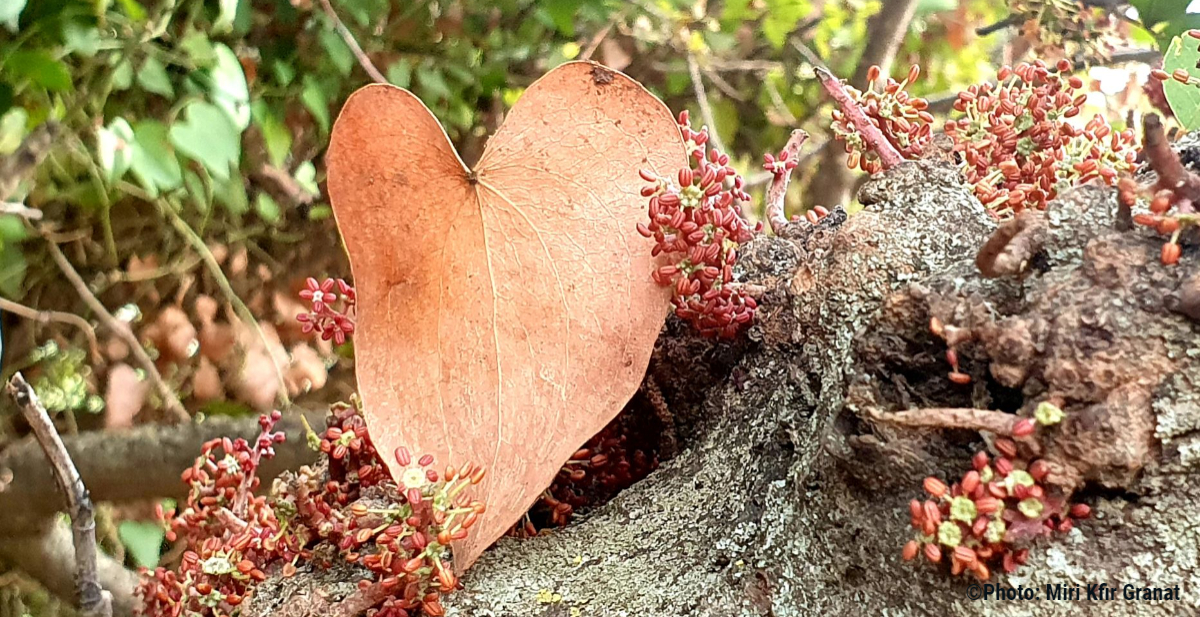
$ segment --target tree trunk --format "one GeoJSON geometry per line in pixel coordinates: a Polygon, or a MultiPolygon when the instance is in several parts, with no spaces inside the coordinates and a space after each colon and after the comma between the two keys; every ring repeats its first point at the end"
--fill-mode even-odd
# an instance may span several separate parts
{"type": "MultiPolygon", "coordinates": [[[[791,239],[762,236],[746,248],[740,262],[747,280],[767,287],[756,324],[742,343],[716,346],[680,335],[664,335],[652,369],[679,421],[680,452],[653,474],[566,528],[530,540],[503,539],[464,576],[465,589],[446,598],[447,615],[555,616],[560,615],[718,616],[745,615],[1194,615],[1200,605],[1200,476],[1200,351],[1197,324],[1177,311],[1200,261],[1194,246],[1174,268],[1157,262],[1161,239],[1146,231],[1114,231],[1115,192],[1086,186],[1051,205],[1038,251],[1024,280],[984,280],[975,267],[975,254],[997,226],[950,167],[925,160],[903,164],[866,184],[859,197],[868,208],[848,220],[836,213],[816,228],[793,223],[791,239]],[[971,602],[966,592],[973,579],[949,576],[944,567],[901,560],[900,548],[912,535],[907,508],[925,477],[960,478],[974,452],[986,447],[978,432],[901,429],[871,418],[908,408],[979,407],[1026,414],[1049,395],[1061,399],[1068,418],[1043,444],[1061,485],[1092,506],[1093,516],[1069,532],[1036,542],[1027,566],[989,582],[1034,587],[1038,601],[971,602]],[[930,317],[975,332],[975,342],[958,346],[962,370],[973,376],[972,385],[958,386],[947,380],[946,342],[929,334],[930,317]],[[1104,583],[1119,590],[1113,601],[1049,601],[1044,586],[1104,583]],[[1121,586],[1180,587],[1183,600],[1153,603],[1122,600],[1121,586]]],[[[258,589],[255,607],[278,607],[292,595],[309,596],[320,583],[302,573],[285,584],[269,581],[258,589]]]]}

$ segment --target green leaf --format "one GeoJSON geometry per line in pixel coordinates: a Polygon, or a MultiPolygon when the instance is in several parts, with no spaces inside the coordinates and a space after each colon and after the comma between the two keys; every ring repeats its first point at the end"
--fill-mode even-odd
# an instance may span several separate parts
{"type": "Polygon", "coordinates": [[[328,57],[342,76],[348,76],[352,70],[355,63],[353,53],[340,36],[329,27],[320,31],[318,37],[320,43],[328,57]]]}
{"type": "Polygon", "coordinates": [[[152,568],[157,567],[160,557],[165,531],[159,524],[141,521],[127,520],[120,523],[118,530],[118,535],[135,562],[139,567],[152,568]]]}
{"type": "MultiPolygon", "coordinates": [[[[1169,104],[1180,125],[1189,130],[1200,128],[1200,86],[1181,83],[1173,79],[1168,79],[1164,84],[1164,91],[1169,104]]],[[[1200,60],[1200,41],[1186,36],[1174,38],[1164,55],[1163,70],[1170,74],[1179,69],[1183,69],[1194,75],[1197,73],[1197,64],[1200,60]]]]}
{"type": "Polygon", "coordinates": [[[9,299],[20,300],[24,295],[23,284],[27,269],[27,262],[19,245],[13,243],[5,242],[0,251],[0,293],[9,299]]]}
{"type": "Polygon", "coordinates": [[[575,37],[574,21],[582,5],[581,0],[545,0],[539,3],[544,14],[559,32],[568,37],[575,37]]]}
{"type": "Polygon", "coordinates": [[[219,0],[219,12],[217,20],[213,23],[213,31],[218,34],[224,34],[232,31],[234,23],[238,10],[239,0],[219,0]]]}
{"type": "Polygon", "coordinates": [[[258,100],[252,106],[252,116],[262,135],[271,164],[277,167],[284,167],[292,145],[292,136],[286,125],[269,109],[264,101],[258,100]]]}
{"type": "Polygon", "coordinates": [[[0,0],[0,23],[3,23],[11,32],[16,33],[18,30],[18,23],[21,12],[26,6],[27,0],[0,0]]]}
{"type": "Polygon", "coordinates": [[[168,191],[179,187],[182,182],[182,171],[178,160],[170,145],[167,127],[158,121],[146,120],[137,123],[134,127],[134,146],[130,164],[131,171],[151,196],[156,196],[162,191],[168,191]]]}
{"type": "Polygon", "coordinates": [[[812,9],[810,0],[766,0],[767,9],[764,15],[762,23],[762,32],[767,41],[777,50],[782,48],[788,36],[795,28],[797,23],[803,18],[809,15],[812,9]]]}
{"type": "Polygon", "coordinates": [[[1194,28],[1200,28],[1200,13],[1187,13],[1188,2],[1184,0],[1130,0],[1129,4],[1138,10],[1138,19],[1145,28],[1154,33],[1159,43],[1159,49],[1166,49],[1174,37],[1183,35],[1187,30],[1194,28]]]}
{"type": "MultiPolygon", "coordinates": [[[[67,51],[87,57],[93,57],[99,50],[101,42],[99,30],[95,27],[82,25],[74,22],[70,22],[63,26],[63,35],[64,45],[67,51]]],[[[0,0],[1,4],[9,0],[0,0]]]]}
{"type": "Polygon", "coordinates": [[[138,84],[145,90],[169,98],[174,98],[174,90],[164,64],[156,58],[148,57],[143,64],[136,77],[138,84]]]}
{"type": "Polygon", "coordinates": [[[271,196],[264,192],[260,192],[257,196],[255,203],[255,211],[263,220],[273,225],[278,223],[281,219],[281,210],[279,205],[271,196]]]}
{"type": "Polygon", "coordinates": [[[918,0],[915,14],[918,16],[924,16],[934,13],[952,11],[958,7],[958,0],[918,0]]]}
{"type": "Polygon", "coordinates": [[[234,175],[228,181],[216,183],[213,188],[214,198],[232,214],[240,216],[248,212],[250,207],[243,180],[240,176],[234,175]]]}
{"type": "Polygon", "coordinates": [[[179,47],[196,66],[202,68],[208,68],[214,65],[217,60],[216,52],[207,35],[203,32],[194,30],[185,35],[179,43],[179,47]]]}
{"type": "Polygon", "coordinates": [[[194,101],[185,108],[186,120],[173,125],[170,130],[170,139],[179,152],[200,163],[218,180],[226,180],[230,178],[230,168],[236,166],[240,158],[240,132],[233,124],[221,108],[203,101],[194,101]]]}
{"type": "Polygon", "coordinates": [[[301,188],[311,195],[316,196],[320,193],[316,180],[316,171],[315,167],[311,161],[306,161],[298,166],[294,174],[294,178],[301,188]]]}
{"type": "Polygon", "coordinates": [[[328,133],[330,126],[330,118],[327,100],[320,83],[310,74],[304,76],[304,84],[301,96],[301,101],[312,114],[324,133],[328,133]]]}
{"type": "Polygon", "coordinates": [[[4,113],[0,118],[0,155],[7,155],[16,151],[28,133],[28,113],[24,108],[16,107],[4,113]]]}
{"type": "Polygon", "coordinates": [[[410,61],[406,59],[401,58],[388,67],[386,76],[389,82],[402,88],[409,88],[411,84],[412,68],[410,61]]]}
{"type": "Polygon", "coordinates": [[[43,51],[20,50],[9,53],[4,68],[18,78],[24,78],[50,91],[60,92],[71,90],[72,84],[69,69],[65,64],[43,51]]]}
{"type": "Polygon", "coordinates": [[[97,151],[99,161],[109,183],[114,182],[122,177],[130,167],[134,152],[133,144],[135,140],[133,129],[124,118],[117,117],[106,127],[97,130],[97,151]]]}
{"type": "Polygon", "coordinates": [[[136,22],[144,21],[147,17],[146,10],[135,0],[118,0],[123,10],[130,19],[136,22]]]}
{"type": "Polygon", "coordinates": [[[112,75],[112,85],[114,90],[121,91],[128,89],[133,81],[133,71],[132,64],[128,58],[121,58],[114,69],[112,75]]]}
{"type": "Polygon", "coordinates": [[[210,99],[225,111],[240,132],[249,126],[250,118],[249,91],[244,72],[236,55],[229,47],[223,44],[215,44],[214,48],[216,59],[216,65],[208,71],[211,81],[209,88],[210,99]]]}

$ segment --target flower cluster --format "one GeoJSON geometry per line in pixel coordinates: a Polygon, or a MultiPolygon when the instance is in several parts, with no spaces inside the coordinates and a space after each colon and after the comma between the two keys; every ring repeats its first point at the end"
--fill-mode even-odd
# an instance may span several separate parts
{"type": "Polygon", "coordinates": [[[642,195],[649,198],[649,224],[638,224],[638,231],[645,237],[654,239],[653,256],[666,255],[673,263],[661,266],[652,274],[657,284],[674,287],[673,305],[677,316],[690,323],[703,335],[731,338],[752,322],[757,302],[734,283],[732,270],[739,246],[752,238],[752,232],[740,209],[741,202],[749,201],[744,179],[731,167],[728,155],[708,147],[708,127],[695,132],[691,127],[685,110],[678,119],[689,153],[689,164],[672,177],[662,177],[649,170],[642,170],[641,177],[652,184],[642,189],[642,195]]]}
{"type": "MultiPolygon", "coordinates": [[[[880,129],[884,136],[901,155],[909,159],[919,157],[931,138],[933,117],[926,109],[929,105],[925,99],[911,97],[905,89],[916,81],[920,73],[918,66],[913,65],[904,81],[898,82],[889,77],[880,89],[876,91],[876,84],[880,76],[880,67],[874,66],[869,68],[867,90],[863,92],[849,86],[844,86],[848,95],[862,110],[870,122],[880,129]]],[[[877,173],[885,167],[878,154],[868,145],[844,110],[834,110],[832,127],[835,138],[843,142],[848,156],[847,166],[852,169],[858,167],[869,173],[877,173]]]]}
{"type": "Polygon", "coordinates": [[[331,556],[362,567],[366,576],[358,586],[374,606],[367,614],[382,617],[443,614],[440,597],[461,586],[448,564],[452,542],[465,538],[486,507],[466,496],[464,490],[482,481],[484,468],[472,465],[436,471],[430,455],[414,458],[402,447],[393,454],[405,470],[394,482],[367,434],[364,420],[355,406],[335,405],[323,433],[309,435],[310,444],[327,455],[327,470],[319,471],[306,467],[275,483],[270,497],[253,495],[260,482],[255,473],[262,458],[273,456],[272,445],[283,441],[283,434],[272,431],[280,413],[261,417],[262,433],[252,446],[243,440],[216,439],[206,444],[200,459],[182,475],[191,488],[183,513],[163,512],[160,516],[170,519],[168,540],[184,539],[186,547],[177,570],[159,568],[145,575],[138,591],[143,600],[141,614],[156,617],[232,615],[269,569],[277,568],[284,577],[294,576],[301,566],[328,567],[331,556]]]}
{"type": "MultiPolygon", "coordinates": [[[[966,472],[960,481],[948,486],[937,478],[927,477],[923,485],[930,499],[910,501],[910,521],[917,535],[901,549],[904,560],[913,560],[920,554],[933,563],[949,562],[952,576],[968,572],[980,580],[987,580],[998,567],[1011,574],[1028,560],[1029,549],[1023,545],[1037,537],[1070,531],[1078,520],[1088,518],[1091,508],[1082,502],[1067,506],[1065,500],[1050,493],[1044,483],[1050,469],[1044,460],[1025,461],[1020,458],[1017,444],[1013,439],[999,438],[993,444],[998,454],[994,460],[982,450],[972,458],[972,469],[966,472]]],[[[1023,418],[1013,423],[1013,438],[1022,439],[1032,436],[1038,427],[1061,422],[1064,413],[1052,403],[1043,403],[1032,418],[1023,418]]]]}
{"type": "Polygon", "coordinates": [[[303,326],[303,332],[318,332],[323,340],[333,340],[339,345],[345,342],[353,333],[355,328],[356,296],[355,288],[342,279],[326,278],[322,283],[311,277],[306,280],[306,286],[298,295],[310,304],[311,312],[298,315],[297,319],[303,326]]]}
{"type": "Polygon", "coordinates": [[[1054,71],[1040,60],[1032,64],[1023,63],[1013,68],[1006,66],[999,71],[999,85],[985,84],[971,87],[960,94],[953,108],[965,116],[946,122],[945,131],[955,140],[955,150],[961,154],[965,174],[977,197],[996,214],[1018,213],[1026,208],[1042,208],[1064,188],[1099,178],[1112,186],[1120,172],[1131,170],[1137,155],[1133,131],[1113,131],[1103,117],[1097,115],[1082,128],[1077,128],[1067,121],[1080,113],[1086,94],[1076,92],[1084,85],[1080,77],[1063,75],[1072,67],[1068,61],[1060,61],[1054,71]]]}
{"type": "Polygon", "coordinates": [[[509,535],[520,537],[535,536],[541,528],[566,526],[578,509],[603,503],[619,492],[645,477],[658,466],[659,460],[653,446],[643,441],[659,437],[660,433],[640,424],[628,413],[622,413],[591,439],[566,462],[530,512],[510,530],[509,535]]]}
{"type": "Polygon", "coordinates": [[[167,522],[167,539],[173,541],[181,537],[187,544],[177,571],[160,567],[151,572],[145,570],[138,592],[142,599],[141,614],[159,617],[187,615],[216,615],[233,613],[255,583],[265,579],[264,569],[270,563],[279,561],[291,563],[303,553],[296,535],[286,532],[273,506],[266,497],[252,495],[260,483],[256,473],[262,460],[274,456],[273,445],[284,440],[284,433],[272,431],[281,414],[277,411],[260,417],[261,432],[253,444],[241,439],[218,438],[208,441],[193,466],[183,472],[182,479],[190,488],[185,506],[179,514],[158,507],[159,518],[167,522]]]}

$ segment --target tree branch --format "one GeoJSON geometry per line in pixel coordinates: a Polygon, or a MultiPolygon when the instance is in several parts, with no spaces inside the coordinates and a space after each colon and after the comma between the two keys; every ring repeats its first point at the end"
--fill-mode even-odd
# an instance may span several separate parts
{"type": "Polygon", "coordinates": [[[826,69],[818,67],[816,73],[825,89],[836,102],[869,147],[873,149],[880,158],[885,169],[893,167],[903,161],[903,157],[887,139],[876,125],[871,122],[859,105],[853,100],[842,82],[826,69]]]}
{"type": "Polygon", "coordinates": [[[91,617],[112,617],[112,596],[100,586],[97,576],[97,545],[95,531],[96,527],[93,506],[85,486],[48,414],[33,389],[18,371],[7,384],[7,392],[21,410],[54,472],[55,479],[66,501],[71,522],[74,549],[76,602],[84,616],[91,617]]]}
{"type": "Polygon", "coordinates": [[[887,424],[912,428],[963,429],[990,432],[998,436],[1011,437],[1013,425],[1019,418],[1015,415],[997,411],[961,408],[928,408],[900,412],[886,413],[876,409],[868,410],[867,414],[871,419],[887,424]]]}
{"type": "MultiPolygon", "coordinates": [[[[93,500],[100,502],[130,502],[165,497],[183,497],[188,487],[180,481],[180,472],[191,466],[206,441],[222,437],[254,439],[261,430],[255,416],[241,418],[213,417],[204,421],[175,425],[148,425],[124,431],[87,432],[62,438],[93,500]]],[[[0,474],[11,472],[13,480],[0,494],[0,537],[18,537],[30,534],[61,507],[54,488],[53,471],[34,441],[10,445],[0,453],[0,474]]],[[[260,473],[265,485],[280,472],[314,462],[318,455],[307,446],[300,413],[287,413],[277,427],[288,435],[286,442],[275,445],[277,456],[264,460],[260,473]]],[[[312,426],[324,426],[325,411],[307,411],[302,414],[312,426]]]]}
{"type": "Polygon", "coordinates": [[[165,382],[154,363],[128,326],[114,317],[95,296],[56,244],[48,239],[46,243],[52,257],[68,281],[104,326],[124,341],[137,363],[146,373],[148,378],[155,387],[163,401],[164,408],[173,420],[179,422],[187,421],[190,416],[170,386],[165,382]]]}

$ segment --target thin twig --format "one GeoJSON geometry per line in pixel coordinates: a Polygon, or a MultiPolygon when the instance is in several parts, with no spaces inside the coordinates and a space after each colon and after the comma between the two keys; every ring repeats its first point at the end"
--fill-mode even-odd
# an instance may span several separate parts
{"type": "Polygon", "coordinates": [[[34,221],[40,220],[43,215],[42,211],[38,209],[28,207],[23,204],[10,202],[0,202],[0,214],[5,214],[14,215],[34,221]]]}
{"type": "Polygon", "coordinates": [[[164,408],[173,419],[180,422],[188,421],[190,416],[174,392],[163,378],[152,360],[127,324],[115,318],[94,295],[63,253],[55,243],[48,241],[47,246],[55,262],[81,298],[96,315],[102,325],[122,339],[129,348],[139,366],[143,369],[163,400],[164,408]]]}
{"type": "Polygon", "coordinates": [[[594,35],[579,56],[578,60],[588,61],[598,48],[603,41],[611,32],[620,19],[623,19],[623,14],[618,14],[609,20],[606,26],[594,35]]]}
{"type": "Polygon", "coordinates": [[[329,0],[320,0],[324,11],[328,17],[333,23],[339,35],[350,49],[359,64],[374,82],[384,84],[389,83],[387,79],[376,67],[357,42],[354,37],[337,15],[329,0]]]}
{"type": "Polygon", "coordinates": [[[69,514],[71,518],[76,567],[75,578],[77,603],[82,613],[89,617],[112,617],[112,596],[98,583],[96,529],[93,507],[86,488],[48,414],[33,389],[18,371],[7,384],[7,391],[20,409],[54,470],[56,480],[66,500],[69,514]]]}
{"type": "Polygon", "coordinates": [[[1001,20],[975,29],[975,34],[980,37],[987,36],[996,32],[1021,23],[1025,21],[1025,16],[1018,14],[1014,14],[1008,16],[1001,20]]]}
{"type": "MultiPolygon", "coordinates": [[[[260,325],[244,302],[236,293],[221,267],[204,241],[187,223],[170,204],[162,204],[161,209],[178,232],[182,234],[200,255],[228,302],[232,305],[237,316],[250,327],[262,344],[265,353],[270,357],[270,344],[260,325]]],[[[279,387],[278,395],[282,408],[291,407],[284,375],[278,363],[272,358],[271,364],[275,371],[279,387]]]]}
{"type": "Polygon", "coordinates": [[[99,346],[94,328],[85,320],[76,314],[58,311],[38,310],[4,298],[0,298],[0,310],[9,312],[29,320],[44,324],[54,322],[72,325],[82,330],[88,339],[91,353],[94,360],[100,360],[99,346]]]}
{"type": "Polygon", "coordinates": [[[897,165],[903,161],[903,157],[887,139],[876,125],[872,123],[858,104],[850,96],[841,80],[837,78],[826,69],[819,67],[815,71],[825,89],[837,103],[839,107],[850,121],[865,143],[877,153],[885,170],[897,165]]]}
{"type": "Polygon", "coordinates": [[[702,119],[709,129],[709,138],[715,148],[722,152],[727,152],[718,133],[712,110],[703,81],[699,65],[694,54],[689,51],[687,55],[687,62],[694,91],[700,110],[702,119]]]}
{"type": "Polygon", "coordinates": [[[872,419],[889,424],[913,428],[963,429],[990,432],[1000,436],[1011,437],[1013,426],[1019,418],[1015,415],[997,411],[967,408],[928,408],[898,412],[886,412],[876,409],[868,409],[868,414],[872,419]]]}
{"type": "MultiPolygon", "coordinates": [[[[767,192],[766,216],[775,235],[781,235],[784,229],[789,223],[785,213],[785,198],[791,175],[791,170],[785,167],[779,172],[773,174],[773,180],[767,192]]],[[[800,128],[792,131],[788,141],[779,156],[779,160],[798,160],[800,149],[808,138],[808,134],[800,128]]]]}

